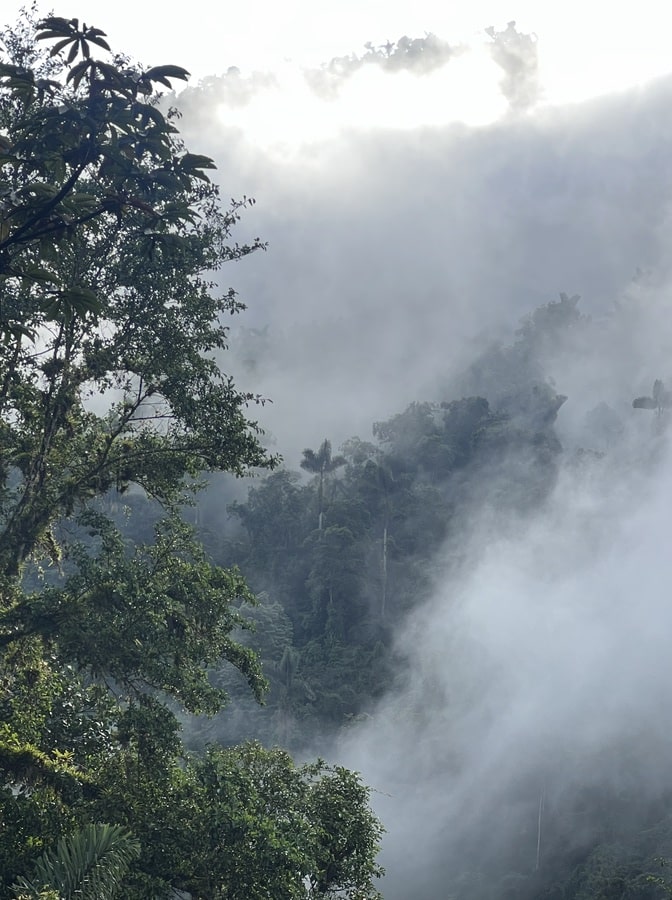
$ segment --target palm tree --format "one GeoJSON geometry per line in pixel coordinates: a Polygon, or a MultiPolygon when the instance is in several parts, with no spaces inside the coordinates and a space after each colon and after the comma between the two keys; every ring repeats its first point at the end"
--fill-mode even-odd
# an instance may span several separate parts
{"type": "Polygon", "coordinates": [[[317,452],[308,448],[303,451],[303,458],[300,464],[303,469],[319,476],[318,489],[318,529],[322,532],[323,524],[324,484],[326,475],[345,465],[347,461],[344,456],[332,457],[330,440],[325,439],[317,452]]]}
{"type": "Polygon", "coordinates": [[[12,888],[19,900],[35,900],[55,895],[61,900],[113,900],[118,897],[122,888],[121,882],[128,871],[132,862],[140,856],[140,845],[126,829],[118,825],[100,824],[91,824],[70,835],[61,838],[54,849],[46,851],[36,862],[32,879],[20,878],[12,888]]]}

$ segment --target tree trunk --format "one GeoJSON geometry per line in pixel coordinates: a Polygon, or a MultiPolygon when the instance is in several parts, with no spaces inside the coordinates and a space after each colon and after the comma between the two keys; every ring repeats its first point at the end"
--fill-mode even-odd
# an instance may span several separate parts
{"type": "Polygon", "coordinates": [[[388,532],[387,525],[385,525],[383,533],[382,554],[382,586],[381,609],[381,618],[384,619],[386,614],[387,588],[387,563],[388,541],[388,532]]]}

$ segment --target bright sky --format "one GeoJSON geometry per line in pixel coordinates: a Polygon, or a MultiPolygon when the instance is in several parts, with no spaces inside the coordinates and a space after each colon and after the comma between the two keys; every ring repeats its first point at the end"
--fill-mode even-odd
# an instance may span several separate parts
{"type": "MultiPolygon", "coordinates": [[[[458,120],[474,124],[491,121],[506,107],[496,87],[501,74],[483,51],[485,26],[494,25],[499,29],[515,18],[519,31],[537,33],[541,84],[545,102],[556,104],[577,101],[642,82],[672,70],[672,50],[669,43],[672,10],[658,0],[639,0],[637,5],[565,0],[561,3],[536,0],[473,0],[459,4],[425,0],[298,0],[215,3],[197,0],[184,4],[158,7],[135,0],[61,0],[53,10],[58,16],[76,16],[107,31],[112,46],[147,64],[175,63],[190,69],[195,80],[237,66],[245,76],[255,70],[276,72],[282,91],[259,96],[251,108],[234,113],[226,111],[232,123],[245,129],[251,139],[282,139],[289,121],[297,137],[327,137],[335,127],[380,124],[404,127],[458,120]],[[379,45],[402,36],[421,37],[430,31],[450,43],[468,42],[475,50],[426,79],[401,74],[390,78],[369,70],[346,87],[338,104],[317,103],[306,89],[301,74],[302,67],[316,67],[336,56],[362,52],[366,41],[379,45]]],[[[21,4],[12,0],[3,4],[5,21],[10,23],[21,4]]]]}

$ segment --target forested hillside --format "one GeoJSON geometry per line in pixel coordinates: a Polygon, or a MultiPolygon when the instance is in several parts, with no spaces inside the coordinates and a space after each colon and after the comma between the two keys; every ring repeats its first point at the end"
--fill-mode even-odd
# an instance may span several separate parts
{"type": "MultiPolygon", "coordinates": [[[[230,502],[227,517],[206,501],[200,515],[202,538],[224,564],[236,559],[261,602],[253,614],[258,629],[244,639],[258,650],[271,686],[265,707],[253,707],[231,677],[218,673],[234,699],[226,715],[188,728],[190,741],[215,735],[231,743],[251,734],[267,743],[280,742],[301,748],[357,745],[359,728],[380,728],[381,740],[399,740],[410,762],[404,790],[421,789],[427,778],[455,779],[464,734],[428,752],[413,745],[409,727],[423,733],[427,716],[437,716],[446,730],[459,729],[467,700],[454,689],[423,681],[421,694],[410,692],[405,636],[410,626],[418,639],[416,616],[443,584],[443,606],[431,615],[447,617],[473,567],[492,543],[518,533],[524,536],[560,496],[608,489],[616,473],[656,468],[666,453],[667,409],[632,410],[633,395],[620,396],[604,381],[604,399],[594,392],[573,403],[584,411],[579,424],[565,430],[565,446],[557,426],[560,410],[573,402],[548,378],[565,370],[569,382],[590,346],[598,353],[640,314],[628,304],[598,323],[582,312],[579,297],[563,295],[526,316],[508,342],[488,347],[451,387],[464,394],[419,400],[385,421],[372,423],[371,437],[353,437],[335,449],[328,439],[304,452],[295,469],[285,466],[251,483],[246,498],[230,502]]],[[[443,885],[445,896],[465,898],[659,898],[667,896],[665,862],[672,854],[671,787],[644,770],[642,761],[670,746],[643,729],[640,758],[633,732],[600,753],[601,774],[595,774],[597,750],[571,738],[537,756],[532,739],[528,772],[501,784],[486,815],[468,814],[458,831],[446,834],[443,859],[414,867],[405,885],[388,885],[392,897],[413,890],[429,898],[443,885]]],[[[570,554],[547,559],[548,585],[572,562],[570,554]]],[[[451,635],[445,652],[460,652],[459,638],[451,635]]],[[[402,808],[391,799],[382,808],[399,816],[402,808]]],[[[441,833],[431,836],[440,858],[441,833]]]]}
{"type": "Polygon", "coordinates": [[[353,437],[335,453],[327,437],[318,448],[305,450],[297,471],[283,467],[251,487],[245,502],[234,502],[228,511],[239,525],[225,541],[217,540],[217,521],[208,522],[207,508],[202,523],[208,548],[225,565],[237,560],[262,604],[253,613],[259,629],[249,640],[261,653],[273,687],[264,709],[255,715],[247,708],[240,727],[249,734],[252,719],[259,719],[260,736],[267,740],[291,740],[299,746],[367,711],[394,681],[393,639],[405,616],[426,598],[434,583],[436,552],[448,542],[453,548],[453,566],[460,566],[460,546],[471,515],[487,504],[501,516],[535,509],[553,487],[561,447],[552,426],[564,398],[545,383],[534,365],[522,371],[519,358],[528,352],[525,337],[501,357],[498,383],[509,377],[508,393],[492,407],[484,396],[416,402],[387,421],[372,424],[372,441],[353,437]]]}

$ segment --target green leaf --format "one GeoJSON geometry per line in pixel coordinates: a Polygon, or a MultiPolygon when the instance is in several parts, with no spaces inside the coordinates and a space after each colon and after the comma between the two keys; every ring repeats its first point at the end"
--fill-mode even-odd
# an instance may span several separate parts
{"type": "Polygon", "coordinates": [[[59,840],[55,849],[45,853],[37,860],[32,881],[20,877],[12,889],[17,893],[31,890],[33,896],[39,896],[44,887],[55,888],[65,900],[112,900],[119,895],[122,880],[128,871],[132,862],[140,856],[140,846],[128,830],[118,825],[92,824],[59,840]]]}
{"type": "Polygon", "coordinates": [[[100,29],[96,28],[89,28],[86,33],[87,40],[108,51],[111,52],[111,49],[109,45],[104,39],[106,33],[100,29]]]}
{"type": "Polygon", "coordinates": [[[99,299],[93,291],[85,287],[80,286],[78,287],[72,287],[62,292],[62,296],[66,303],[73,311],[82,316],[88,313],[98,314],[101,310],[101,305],[99,299]]]}
{"type": "Polygon", "coordinates": [[[50,283],[58,283],[59,279],[55,274],[39,266],[30,265],[20,269],[20,277],[25,278],[31,281],[50,283]]]}
{"type": "Polygon", "coordinates": [[[11,344],[14,339],[25,337],[34,342],[37,336],[35,330],[27,327],[19,323],[12,323],[4,325],[0,322],[0,334],[2,334],[2,342],[5,344],[11,344]]]}
{"type": "Polygon", "coordinates": [[[82,215],[96,208],[100,202],[99,198],[91,194],[82,192],[70,196],[60,204],[60,208],[65,209],[77,215],[82,215]]]}
{"type": "Polygon", "coordinates": [[[181,67],[173,65],[164,65],[151,68],[142,74],[142,78],[151,81],[157,81],[170,88],[171,86],[169,79],[174,78],[185,81],[190,77],[190,73],[185,69],[181,67]]]}
{"type": "Polygon", "coordinates": [[[38,22],[37,27],[45,29],[47,31],[36,34],[36,40],[40,40],[46,37],[60,37],[66,35],[76,34],[78,23],[78,19],[66,19],[62,17],[50,16],[38,22]]]}
{"type": "Polygon", "coordinates": [[[173,190],[180,190],[182,187],[182,183],[178,177],[173,173],[165,169],[157,169],[152,172],[151,175],[152,180],[163,187],[173,190]]]}
{"type": "Polygon", "coordinates": [[[63,38],[67,34],[67,42],[77,39],[70,28],[60,30],[56,29],[51,29],[47,31],[41,32],[36,35],[36,40],[56,39],[63,38]]]}
{"type": "Polygon", "coordinates": [[[42,182],[35,182],[24,189],[19,193],[30,195],[39,200],[52,200],[59,192],[59,188],[55,185],[42,182]]]}
{"type": "Polygon", "coordinates": [[[55,45],[52,48],[50,52],[50,57],[54,57],[56,55],[69,44],[71,43],[71,38],[65,38],[60,41],[55,45]]]}
{"type": "Polygon", "coordinates": [[[41,306],[43,312],[47,317],[56,321],[69,321],[74,313],[84,318],[89,312],[96,316],[101,310],[101,304],[94,292],[87,288],[79,286],[66,288],[44,300],[41,306]]]}
{"type": "Polygon", "coordinates": [[[196,169],[216,169],[217,167],[213,160],[207,156],[189,153],[187,153],[179,159],[179,166],[183,169],[190,171],[196,169]]]}
{"type": "MultiPolygon", "coordinates": [[[[74,88],[77,89],[84,75],[89,68],[91,68],[92,62],[85,59],[72,68],[70,70],[66,78],[66,82],[72,82],[74,88]]],[[[69,62],[71,61],[69,57],[69,62]]]]}

